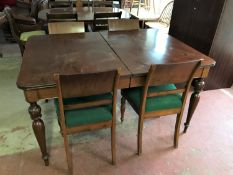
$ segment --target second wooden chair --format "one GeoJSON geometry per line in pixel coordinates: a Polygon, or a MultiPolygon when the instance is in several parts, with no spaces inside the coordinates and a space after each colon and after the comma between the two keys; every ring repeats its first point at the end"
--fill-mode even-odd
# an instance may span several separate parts
{"type": "Polygon", "coordinates": [[[124,116],[125,108],[125,101],[126,99],[139,116],[138,127],[138,137],[137,141],[138,155],[142,154],[142,133],[144,120],[154,117],[159,117],[173,114],[177,114],[175,127],[174,142],[174,147],[177,148],[178,147],[178,143],[180,127],[182,117],[186,100],[190,87],[191,83],[196,71],[201,65],[201,61],[197,60],[198,61],[193,61],[181,63],[173,64],[151,65],[148,73],[146,77],[146,81],[144,87],[133,88],[129,89],[125,89],[121,91],[122,95],[121,105],[121,109],[122,121],[124,116]],[[174,84],[179,84],[182,83],[184,87],[177,89],[174,84]]]}

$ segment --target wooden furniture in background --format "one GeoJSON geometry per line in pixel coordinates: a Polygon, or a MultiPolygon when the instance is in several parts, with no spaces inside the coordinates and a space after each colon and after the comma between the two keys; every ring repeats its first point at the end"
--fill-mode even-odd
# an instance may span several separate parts
{"type": "Polygon", "coordinates": [[[92,3],[92,7],[113,7],[113,1],[108,0],[110,1],[106,0],[93,0],[92,3]]]}
{"type": "Polygon", "coordinates": [[[139,29],[139,20],[137,19],[108,19],[108,30],[111,31],[115,31],[130,30],[135,30],[139,29]]]}
{"type": "Polygon", "coordinates": [[[55,104],[59,110],[58,115],[59,122],[64,140],[65,149],[66,153],[69,171],[73,174],[73,168],[72,157],[71,152],[69,148],[69,140],[68,135],[85,131],[94,130],[102,128],[111,128],[111,144],[112,160],[112,164],[116,164],[116,138],[115,134],[116,120],[117,89],[119,79],[119,72],[115,70],[111,71],[103,72],[98,73],[84,74],[61,75],[57,74],[54,75],[56,84],[58,97],[58,101],[56,100],[55,104]]]}
{"type": "Polygon", "coordinates": [[[211,70],[209,76],[206,81],[205,89],[214,89],[225,88],[229,88],[233,86],[233,47],[232,43],[233,39],[233,25],[231,17],[233,16],[233,1],[229,0],[226,0],[217,29],[215,35],[211,48],[209,56],[210,55],[216,62],[216,66],[212,69],[211,70]]]}
{"type": "Polygon", "coordinates": [[[78,16],[77,13],[72,13],[68,14],[70,13],[51,14],[47,13],[46,15],[47,17],[47,21],[50,22],[55,22],[70,21],[76,21],[78,20],[78,16]]]}
{"type": "Polygon", "coordinates": [[[49,8],[60,8],[69,7],[73,7],[73,2],[70,0],[57,1],[55,0],[48,0],[48,4],[49,8]]]}
{"type": "MultiPolygon", "coordinates": [[[[42,153],[42,157],[46,165],[50,164],[46,146],[45,133],[45,127],[42,119],[41,108],[37,103],[40,99],[53,98],[58,96],[53,78],[53,73],[66,74],[91,73],[102,72],[117,69],[120,71],[120,76],[118,89],[142,86],[145,84],[147,74],[151,64],[157,64],[176,63],[190,61],[198,59],[203,59],[203,64],[198,70],[195,75],[195,79],[192,84],[194,87],[194,92],[190,100],[189,111],[185,125],[185,130],[187,130],[189,123],[197,105],[200,97],[200,92],[203,87],[204,78],[208,76],[209,69],[216,63],[211,59],[176,39],[166,34],[161,33],[156,30],[150,29],[145,30],[137,30],[113,32],[95,32],[72,34],[49,35],[31,38],[27,43],[17,81],[17,86],[24,91],[25,100],[30,104],[28,111],[32,120],[32,125],[34,132],[42,153]],[[38,68],[35,69],[35,64],[38,68]]],[[[158,76],[169,79],[168,73],[159,72],[158,76]]]]}
{"type": "Polygon", "coordinates": [[[197,60],[198,61],[192,61],[180,63],[169,64],[151,65],[148,73],[146,76],[146,80],[143,88],[141,87],[134,88],[128,89],[123,89],[121,92],[122,96],[121,103],[121,117],[123,120],[125,109],[125,100],[127,100],[132,107],[139,116],[138,125],[138,134],[137,145],[138,155],[142,154],[142,133],[144,120],[154,117],[164,117],[173,114],[177,114],[175,127],[174,140],[174,147],[177,148],[180,131],[180,126],[187,97],[192,81],[197,69],[199,69],[201,61],[197,60]],[[182,88],[176,88],[175,84],[180,83],[184,84],[182,88]],[[162,71],[164,74],[170,78],[168,79],[160,76],[162,71]]]}
{"type": "Polygon", "coordinates": [[[19,26],[16,22],[12,13],[12,11],[10,7],[5,7],[4,10],[4,14],[5,14],[7,19],[9,23],[11,33],[13,37],[18,44],[21,52],[22,57],[24,52],[25,46],[25,45],[28,39],[33,36],[44,35],[46,35],[46,33],[43,29],[42,31],[42,27],[38,25],[23,25],[25,26],[24,28],[19,26]]]}
{"type": "Polygon", "coordinates": [[[175,0],[172,15],[169,32],[170,35],[173,36],[187,44],[201,52],[208,55],[211,47],[212,41],[213,40],[218,23],[222,10],[225,0],[175,0]]]}
{"type": "Polygon", "coordinates": [[[117,8],[105,7],[94,7],[96,8],[88,7],[82,7],[77,10],[76,8],[70,9],[72,8],[60,8],[46,9],[39,12],[38,17],[39,19],[43,21],[47,21],[46,13],[47,14],[62,14],[66,13],[71,14],[77,13],[78,15],[78,21],[82,21],[86,23],[84,24],[92,24],[94,19],[94,13],[109,13],[118,12],[122,12],[121,19],[129,19],[133,16],[130,13],[122,9],[117,8]]]}
{"type": "Polygon", "coordinates": [[[74,33],[80,33],[85,32],[85,29],[84,22],[57,22],[53,23],[48,23],[48,28],[49,34],[57,34],[74,33]]]}
{"type": "Polygon", "coordinates": [[[145,22],[145,26],[150,28],[154,28],[164,30],[164,28],[167,32],[165,33],[168,33],[172,12],[174,1],[170,1],[164,8],[161,13],[160,15],[156,20],[145,22]]]}
{"type": "Polygon", "coordinates": [[[108,30],[108,18],[122,19],[121,18],[122,12],[120,11],[121,12],[117,12],[101,13],[94,13],[93,29],[93,31],[108,30]]]}

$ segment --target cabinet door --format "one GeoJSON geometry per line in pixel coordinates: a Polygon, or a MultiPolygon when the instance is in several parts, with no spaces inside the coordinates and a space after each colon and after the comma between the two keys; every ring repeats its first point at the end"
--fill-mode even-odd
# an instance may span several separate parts
{"type": "Polygon", "coordinates": [[[208,54],[211,46],[220,16],[224,2],[226,0],[175,0],[173,9],[171,22],[169,32],[169,34],[184,42],[194,48],[202,52],[203,53],[208,54]]]}
{"type": "Polygon", "coordinates": [[[226,0],[226,1],[216,32],[210,52],[210,56],[216,61],[216,63],[215,67],[211,68],[209,75],[206,81],[206,85],[205,89],[210,89],[227,88],[231,87],[233,83],[233,24],[232,20],[233,12],[233,1],[231,0],[226,0]]]}

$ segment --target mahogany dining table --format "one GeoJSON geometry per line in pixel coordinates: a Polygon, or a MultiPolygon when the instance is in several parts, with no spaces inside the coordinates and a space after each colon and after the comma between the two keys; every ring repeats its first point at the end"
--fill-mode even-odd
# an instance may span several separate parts
{"type": "MultiPolygon", "coordinates": [[[[189,108],[184,131],[186,132],[193,114],[200,98],[200,92],[204,86],[204,78],[206,78],[210,69],[216,63],[213,59],[199,52],[178,40],[172,37],[167,34],[161,33],[157,30],[153,29],[140,30],[115,32],[96,32],[69,34],[59,34],[31,37],[26,44],[21,66],[17,81],[17,86],[24,91],[25,98],[29,105],[28,111],[32,120],[32,125],[34,133],[40,148],[45,165],[49,165],[49,158],[46,146],[45,131],[44,123],[42,119],[41,108],[37,103],[40,99],[56,98],[58,96],[53,78],[54,73],[67,74],[100,72],[115,69],[120,69],[120,79],[118,87],[120,89],[141,86],[144,84],[146,75],[151,64],[155,64],[174,63],[199,59],[203,59],[203,63],[199,70],[196,74],[192,84],[194,89],[190,99],[189,108]]],[[[168,74],[161,74],[157,75],[163,78],[169,78],[168,74]]]]}
{"type": "Polygon", "coordinates": [[[39,11],[38,15],[38,19],[43,21],[47,21],[47,17],[46,14],[62,14],[66,13],[71,14],[77,13],[78,15],[78,21],[86,22],[85,23],[85,24],[92,23],[94,19],[94,14],[95,12],[99,13],[108,12],[122,12],[121,18],[124,19],[136,18],[134,16],[125,10],[124,9],[108,7],[85,7],[73,8],[69,7],[67,8],[54,8],[46,9],[39,11]]]}

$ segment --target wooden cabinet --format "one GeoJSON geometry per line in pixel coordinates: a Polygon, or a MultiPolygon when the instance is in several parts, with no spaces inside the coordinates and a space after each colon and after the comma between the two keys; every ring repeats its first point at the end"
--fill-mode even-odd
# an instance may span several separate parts
{"type": "Polygon", "coordinates": [[[216,66],[210,69],[210,73],[206,81],[205,90],[209,89],[228,88],[232,86],[233,80],[233,24],[232,20],[233,12],[233,0],[175,0],[173,9],[171,22],[169,32],[169,34],[184,42],[194,48],[207,55],[210,55],[216,62],[216,66]]]}
{"type": "Polygon", "coordinates": [[[206,88],[204,89],[210,89],[227,88],[231,87],[233,83],[233,24],[232,20],[233,12],[233,1],[231,0],[226,0],[218,26],[215,35],[209,55],[216,61],[216,66],[211,69],[208,77],[206,81],[206,88]]]}
{"type": "Polygon", "coordinates": [[[175,37],[203,53],[208,54],[211,47],[212,41],[213,40],[218,23],[225,0],[175,0],[173,10],[170,28],[169,30],[169,34],[175,37]]]}

